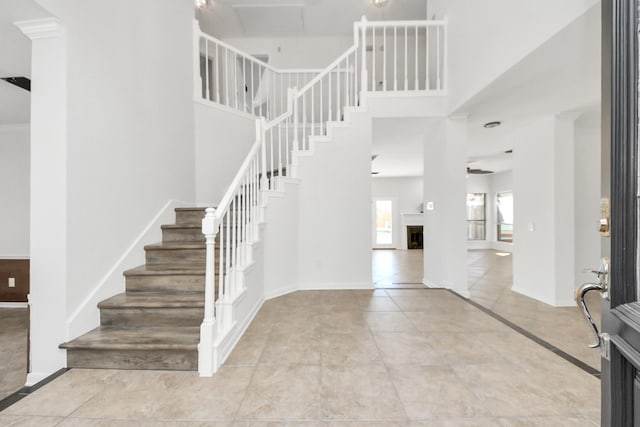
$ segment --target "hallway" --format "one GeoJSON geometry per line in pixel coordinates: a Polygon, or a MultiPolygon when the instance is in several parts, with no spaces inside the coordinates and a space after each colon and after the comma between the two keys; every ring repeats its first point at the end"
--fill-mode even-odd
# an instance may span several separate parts
{"type": "Polygon", "coordinates": [[[0,413],[0,425],[23,426],[230,426],[304,425],[349,426],[578,426],[599,425],[599,380],[497,321],[459,297],[445,290],[425,289],[380,289],[372,291],[312,291],[298,292],[267,301],[227,362],[213,378],[198,378],[195,372],[71,370],[0,413]]]}

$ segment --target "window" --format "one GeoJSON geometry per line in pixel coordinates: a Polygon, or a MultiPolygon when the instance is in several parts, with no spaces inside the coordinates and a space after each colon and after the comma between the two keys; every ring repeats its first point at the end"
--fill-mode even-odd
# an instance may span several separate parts
{"type": "Polygon", "coordinates": [[[499,241],[513,243],[513,194],[509,191],[504,193],[498,193],[496,202],[497,206],[497,240],[499,241]]]}
{"type": "Polygon", "coordinates": [[[376,245],[390,245],[393,243],[392,226],[392,200],[378,200],[375,202],[376,216],[376,245]]]}
{"type": "Polygon", "coordinates": [[[486,197],[485,193],[467,193],[467,232],[468,240],[485,240],[486,238],[485,201],[486,197]]]}

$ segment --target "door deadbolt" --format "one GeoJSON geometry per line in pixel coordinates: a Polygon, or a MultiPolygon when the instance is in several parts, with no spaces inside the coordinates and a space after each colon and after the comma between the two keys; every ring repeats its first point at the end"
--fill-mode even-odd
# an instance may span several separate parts
{"type": "Polygon", "coordinates": [[[602,236],[606,237],[610,237],[610,203],[609,198],[602,198],[600,206],[601,210],[599,224],[599,231],[602,236]]]}

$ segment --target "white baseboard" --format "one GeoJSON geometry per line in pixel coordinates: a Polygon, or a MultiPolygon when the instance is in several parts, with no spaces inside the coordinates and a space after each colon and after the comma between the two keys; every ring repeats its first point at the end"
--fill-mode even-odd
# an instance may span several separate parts
{"type": "Polygon", "coordinates": [[[25,302],[0,302],[0,308],[27,308],[29,303],[25,302]]]}
{"type": "Polygon", "coordinates": [[[375,289],[372,280],[367,282],[326,282],[304,283],[300,284],[299,289],[303,290],[368,290],[375,289]]]}
{"type": "Polygon", "coordinates": [[[53,372],[36,372],[28,373],[27,376],[25,385],[30,387],[42,381],[54,373],[55,373],[55,371],[53,372]]]}
{"type": "Polygon", "coordinates": [[[10,254],[0,254],[0,260],[27,260],[31,259],[29,254],[23,255],[17,254],[19,255],[14,254],[8,255],[10,254]]]}
{"type": "Polygon", "coordinates": [[[284,286],[265,293],[264,297],[266,301],[267,300],[279,297],[296,291],[300,289],[296,286],[284,286]]]}

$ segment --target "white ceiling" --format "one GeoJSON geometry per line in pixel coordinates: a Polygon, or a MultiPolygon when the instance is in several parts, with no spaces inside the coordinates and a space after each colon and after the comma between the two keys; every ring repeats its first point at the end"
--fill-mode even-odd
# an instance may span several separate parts
{"type": "Polygon", "coordinates": [[[366,14],[368,20],[402,20],[425,19],[427,11],[427,0],[390,0],[386,6],[381,8],[373,6],[371,0],[209,0],[209,7],[198,12],[201,28],[206,32],[221,38],[249,36],[281,36],[285,35],[308,36],[348,36],[353,34],[353,23],[366,14]]]}
{"type": "MultiPolygon", "coordinates": [[[[582,114],[576,125],[583,127],[599,127],[600,87],[600,7],[595,7],[545,43],[460,107],[453,115],[467,115],[469,128],[468,166],[499,172],[512,169],[511,155],[504,152],[512,148],[510,135],[516,130],[539,117],[567,113],[577,113],[582,114]],[[502,121],[501,127],[486,129],[483,125],[489,121],[502,121]]],[[[372,170],[379,171],[378,177],[422,175],[422,143],[428,124],[415,123],[411,121],[394,119],[377,126],[374,120],[373,153],[380,155],[372,164],[372,170]]]]}
{"type": "MultiPolygon", "coordinates": [[[[30,77],[31,60],[31,47],[30,40],[15,27],[14,22],[31,19],[35,19],[50,16],[32,0],[0,0],[0,77],[10,77],[21,76],[30,77]]],[[[8,124],[25,123],[29,121],[29,92],[26,91],[0,80],[0,125],[8,124]]]]}

